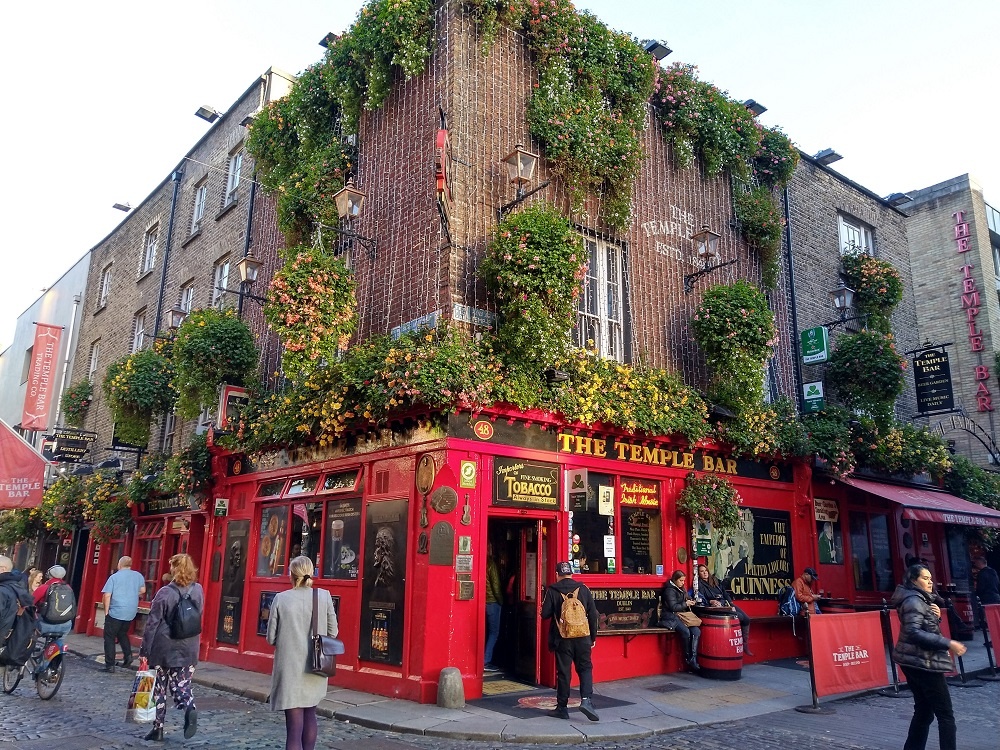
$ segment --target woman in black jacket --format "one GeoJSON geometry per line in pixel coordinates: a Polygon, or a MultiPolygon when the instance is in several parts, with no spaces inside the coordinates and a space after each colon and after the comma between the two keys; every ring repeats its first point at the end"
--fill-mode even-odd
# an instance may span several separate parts
{"type": "Polygon", "coordinates": [[[748,656],[754,656],[749,647],[750,618],[742,609],[735,605],[729,593],[710,571],[706,565],[698,565],[698,588],[694,598],[699,606],[706,607],[727,608],[733,610],[740,624],[742,637],[744,654],[748,656]]]}
{"type": "Polygon", "coordinates": [[[892,657],[902,670],[914,697],[914,713],[903,750],[924,750],[930,726],[937,716],[940,750],[956,750],[956,725],[945,674],[953,669],[950,654],[960,656],[966,652],[966,647],[960,642],[942,637],[940,629],[941,609],[934,602],[932,577],[928,568],[920,563],[909,566],[906,582],[896,588],[891,603],[896,609],[900,619],[900,633],[892,657]]]}
{"type": "Polygon", "coordinates": [[[661,614],[659,626],[674,629],[682,639],[686,663],[692,670],[696,671],[700,669],[696,659],[697,655],[698,643],[700,639],[700,627],[685,625],[677,616],[678,612],[691,612],[691,606],[696,603],[694,599],[689,599],[685,589],[686,577],[683,571],[677,569],[672,575],[670,580],[664,584],[661,594],[661,614]]]}

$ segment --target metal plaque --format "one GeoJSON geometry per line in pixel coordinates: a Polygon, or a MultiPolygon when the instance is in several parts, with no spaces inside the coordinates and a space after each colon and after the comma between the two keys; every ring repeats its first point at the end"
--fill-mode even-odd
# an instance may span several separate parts
{"type": "Polygon", "coordinates": [[[433,457],[428,454],[424,454],[420,460],[415,472],[415,482],[416,488],[420,493],[425,495],[430,492],[432,486],[437,472],[436,466],[433,457]]]}
{"type": "Polygon", "coordinates": [[[430,495],[430,503],[432,508],[437,512],[441,514],[446,514],[451,512],[457,507],[458,501],[458,493],[451,487],[441,486],[430,495]]]}
{"type": "Polygon", "coordinates": [[[455,530],[451,523],[444,521],[438,521],[431,530],[429,565],[436,565],[451,566],[454,562],[455,530]]]}
{"type": "Polygon", "coordinates": [[[460,575],[458,582],[458,592],[457,599],[461,601],[469,601],[474,599],[474,583],[468,575],[460,575]]]}

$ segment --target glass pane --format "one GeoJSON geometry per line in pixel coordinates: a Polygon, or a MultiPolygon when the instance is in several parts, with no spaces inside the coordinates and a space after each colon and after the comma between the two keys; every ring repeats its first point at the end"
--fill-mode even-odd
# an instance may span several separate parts
{"type": "Polygon", "coordinates": [[[322,488],[323,491],[328,491],[348,489],[353,489],[357,482],[358,474],[357,470],[350,471],[327,475],[324,480],[322,488]]]}
{"type": "Polygon", "coordinates": [[[896,586],[893,569],[893,558],[889,536],[887,515],[872,515],[869,520],[871,541],[874,559],[875,590],[885,592],[892,592],[896,586]]]}
{"type": "Polygon", "coordinates": [[[966,537],[964,531],[958,527],[947,527],[946,537],[951,581],[956,587],[957,592],[969,593],[973,575],[970,566],[970,554],[966,537]]]}
{"type": "Polygon", "coordinates": [[[291,495],[312,493],[315,489],[318,483],[318,476],[303,478],[293,480],[290,484],[286,494],[291,495]]]}
{"type": "Polygon", "coordinates": [[[872,572],[872,561],[869,549],[868,528],[867,516],[863,513],[852,512],[849,517],[852,563],[855,589],[859,591],[873,591],[872,572]]]}
{"type": "Polygon", "coordinates": [[[285,483],[283,479],[279,481],[272,482],[261,485],[258,490],[257,497],[271,497],[280,495],[285,483]]]}
{"type": "Polygon", "coordinates": [[[324,577],[345,580],[358,580],[361,525],[361,499],[347,499],[327,502],[326,539],[323,572],[324,577]]]}
{"type": "Polygon", "coordinates": [[[589,472],[586,493],[570,494],[570,531],[572,535],[572,557],[574,564],[582,573],[616,573],[614,490],[613,476],[589,472]]]}
{"type": "Polygon", "coordinates": [[[620,483],[621,555],[621,573],[654,574],[657,565],[662,564],[662,527],[660,517],[659,482],[644,479],[622,478],[620,483]]]}
{"type": "Polygon", "coordinates": [[[158,571],[161,544],[161,540],[157,538],[148,540],[143,544],[142,558],[139,569],[145,580],[147,590],[144,596],[147,600],[151,600],[158,589],[160,583],[158,571]]]}
{"type": "Polygon", "coordinates": [[[288,531],[287,527],[288,513],[288,506],[282,505],[265,508],[262,513],[261,526],[261,534],[258,546],[257,554],[256,575],[261,576],[279,576],[284,574],[287,552],[288,531]]]}
{"type": "Polygon", "coordinates": [[[320,503],[297,503],[292,506],[292,524],[289,555],[289,560],[302,555],[308,557],[313,560],[314,568],[318,571],[320,562],[319,557],[322,516],[322,507],[320,503]]]}

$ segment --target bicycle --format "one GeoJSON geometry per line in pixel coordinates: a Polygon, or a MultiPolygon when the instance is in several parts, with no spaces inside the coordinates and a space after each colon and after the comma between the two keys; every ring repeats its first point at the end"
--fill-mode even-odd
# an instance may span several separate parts
{"type": "Polygon", "coordinates": [[[39,637],[33,650],[25,664],[20,666],[6,666],[3,672],[2,687],[3,693],[10,694],[16,689],[24,675],[28,674],[33,678],[39,697],[43,700],[48,700],[55,696],[63,680],[65,672],[64,658],[66,651],[61,635],[53,634],[44,634],[39,637]]]}

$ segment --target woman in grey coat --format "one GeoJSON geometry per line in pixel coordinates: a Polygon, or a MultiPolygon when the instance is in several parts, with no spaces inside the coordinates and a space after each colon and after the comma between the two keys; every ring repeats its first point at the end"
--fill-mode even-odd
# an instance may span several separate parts
{"type": "MultiPolygon", "coordinates": [[[[326,695],[329,680],[324,676],[313,674],[310,670],[311,625],[313,609],[312,582],[313,562],[309,557],[299,556],[289,562],[289,572],[293,588],[277,594],[272,601],[268,622],[267,642],[275,646],[270,699],[271,710],[284,710],[286,722],[286,750],[314,750],[317,736],[316,706],[326,695]]],[[[331,596],[328,591],[319,588],[317,600],[317,634],[335,637],[339,634],[338,623],[331,596]]]]}
{"type": "Polygon", "coordinates": [[[148,658],[149,666],[157,671],[153,697],[157,708],[152,730],[146,735],[145,740],[163,741],[167,690],[171,693],[176,708],[185,710],[184,738],[192,738],[197,731],[197,712],[191,688],[194,668],[198,661],[200,634],[188,638],[174,639],[170,636],[169,617],[184,595],[189,595],[198,612],[204,612],[204,593],[201,585],[196,582],[197,570],[191,557],[185,553],[170,557],[171,584],[159,588],[152,602],[139,655],[148,658]]]}

